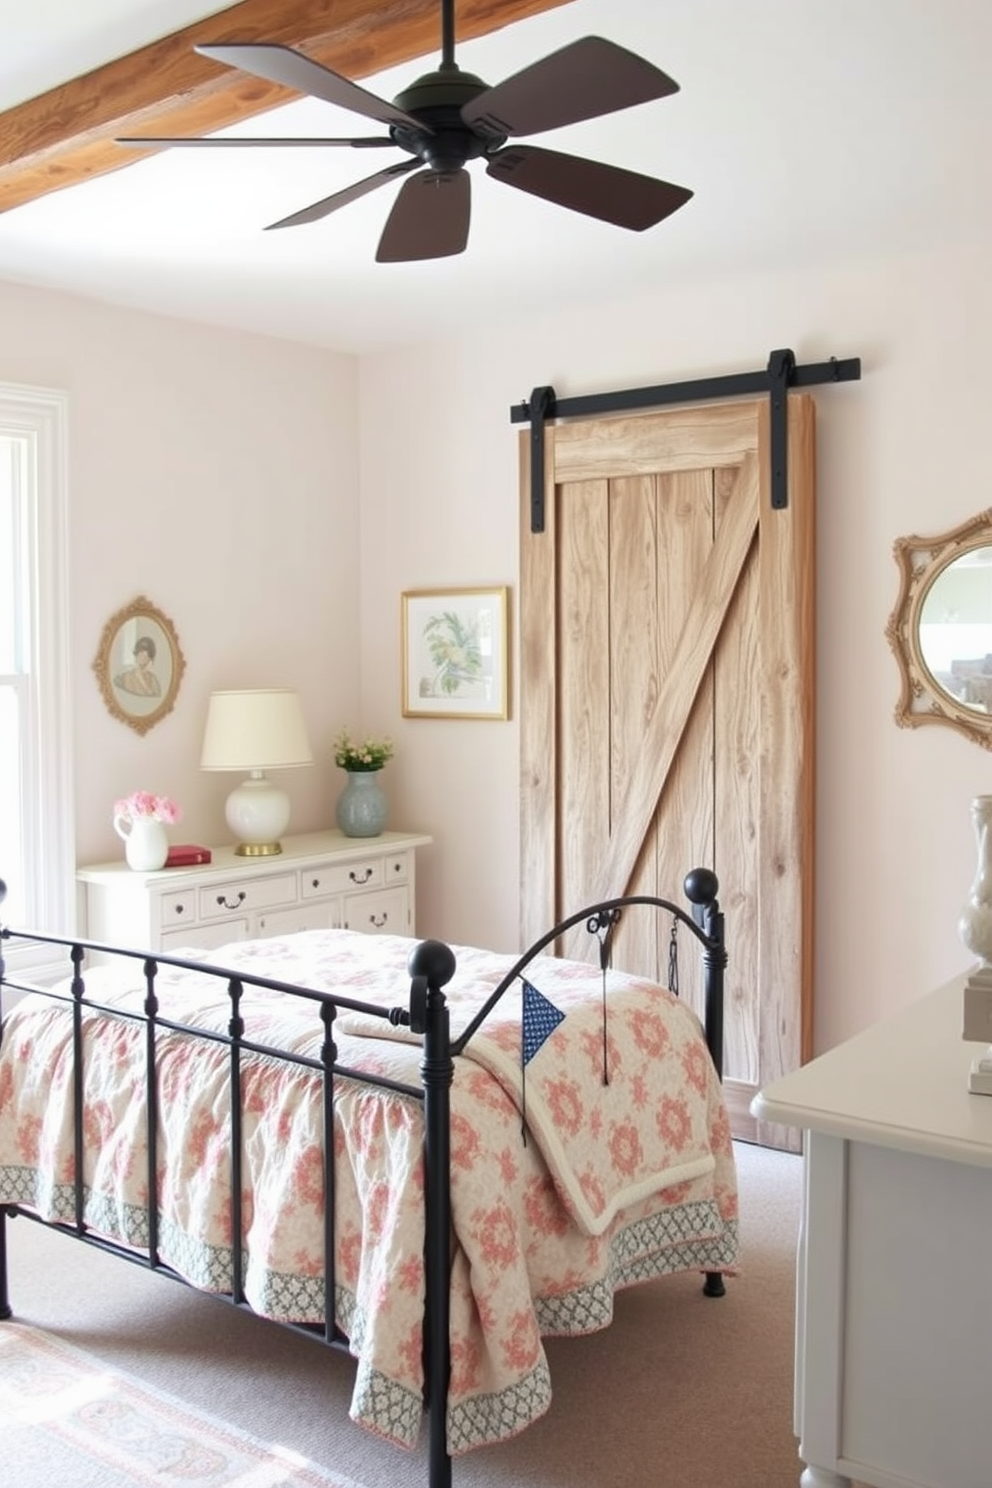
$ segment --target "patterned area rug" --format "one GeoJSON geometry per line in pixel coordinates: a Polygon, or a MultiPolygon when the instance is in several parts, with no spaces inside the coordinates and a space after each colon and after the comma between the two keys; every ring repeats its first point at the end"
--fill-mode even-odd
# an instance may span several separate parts
{"type": "Polygon", "coordinates": [[[105,1488],[194,1484],[201,1488],[362,1488],[354,1480],[328,1471],[281,1444],[260,1441],[140,1381],[109,1368],[91,1355],[24,1324],[0,1323],[0,1456],[16,1476],[19,1464],[44,1462],[48,1483],[105,1488]]]}

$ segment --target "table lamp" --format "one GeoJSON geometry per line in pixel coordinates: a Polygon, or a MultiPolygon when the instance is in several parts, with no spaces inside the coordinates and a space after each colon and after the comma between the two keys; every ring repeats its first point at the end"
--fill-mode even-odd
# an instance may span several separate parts
{"type": "Polygon", "coordinates": [[[289,688],[214,692],[210,699],[201,759],[202,770],[248,771],[247,777],[228,796],[225,809],[226,823],[237,841],[236,855],[267,856],[282,852],[280,838],[289,824],[290,806],[288,795],[268,779],[264,771],[312,765],[313,758],[297,693],[289,688]]]}

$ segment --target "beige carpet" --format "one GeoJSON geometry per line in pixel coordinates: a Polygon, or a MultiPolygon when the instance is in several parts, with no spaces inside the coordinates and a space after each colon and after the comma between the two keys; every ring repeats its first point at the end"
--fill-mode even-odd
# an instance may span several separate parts
{"type": "MultiPolygon", "coordinates": [[[[454,1488],[707,1488],[729,1481],[737,1488],[797,1488],[801,1467],[792,1428],[794,1266],[801,1186],[801,1160],[738,1143],[743,1260],[723,1299],[705,1299],[696,1276],[667,1278],[622,1293],[611,1328],[587,1338],[547,1341],[554,1396],[549,1414],[513,1441],[468,1454],[454,1463],[454,1488]]],[[[347,1357],[295,1336],[21,1219],[8,1224],[11,1299],[17,1323],[42,1331],[121,1376],[124,1390],[168,1393],[164,1408],[188,1407],[184,1427],[234,1445],[245,1432],[246,1466],[238,1488],[312,1481],[272,1475],[296,1458],[313,1465],[314,1482],[361,1488],[427,1488],[426,1451],[403,1452],[356,1427],[346,1416],[354,1366],[347,1357]]],[[[5,1411],[0,1416],[0,1450],[17,1488],[52,1488],[61,1483],[97,1488],[154,1480],[98,1461],[88,1477],[54,1471],[37,1439],[30,1451],[5,1411]]],[[[158,1475],[157,1484],[202,1481],[158,1475]]]]}

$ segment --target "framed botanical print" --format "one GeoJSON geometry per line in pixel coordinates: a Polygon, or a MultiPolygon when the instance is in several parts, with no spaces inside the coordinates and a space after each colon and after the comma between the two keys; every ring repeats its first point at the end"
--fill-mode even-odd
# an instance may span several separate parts
{"type": "Polygon", "coordinates": [[[139,597],[110,617],[105,626],[93,666],[106,706],[113,716],[143,735],[173,709],[186,663],[171,619],[146,598],[139,597]]]}
{"type": "Polygon", "coordinates": [[[484,588],[459,588],[405,591],[401,597],[402,711],[404,717],[437,717],[461,719],[508,719],[509,713],[508,634],[508,589],[504,586],[484,588]]]}

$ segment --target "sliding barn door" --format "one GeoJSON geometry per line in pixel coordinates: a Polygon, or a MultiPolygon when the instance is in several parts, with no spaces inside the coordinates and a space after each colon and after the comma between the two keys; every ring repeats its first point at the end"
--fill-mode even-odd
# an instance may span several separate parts
{"type": "MultiPolygon", "coordinates": [[[[770,504],[766,399],[550,425],[546,432],[545,531],[531,533],[529,444],[521,439],[522,534],[520,609],[522,794],[522,943],[588,902],[624,893],[655,893],[684,902],[680,885],[691,866],[709,866],[718,874],[728,942],[725,1079],[734,1135],[778,1146],[796,1146],[796,1133],[756,1124],[748,1109],[756,1089],[809,1058],[811,1037],[814,553],[814,407],[808,396],[789,394],[789,505],[776,511],[770,504]]],[[[670,926],[649,932],[632,913],[621,928],[616,964],[667,980],[670,926]]],[[[683,931],[679,947],[680,993],[702,1011],[698,944],[683,931]]],[[[590,955],[580,930],[562,952],[590,955]]]]}

